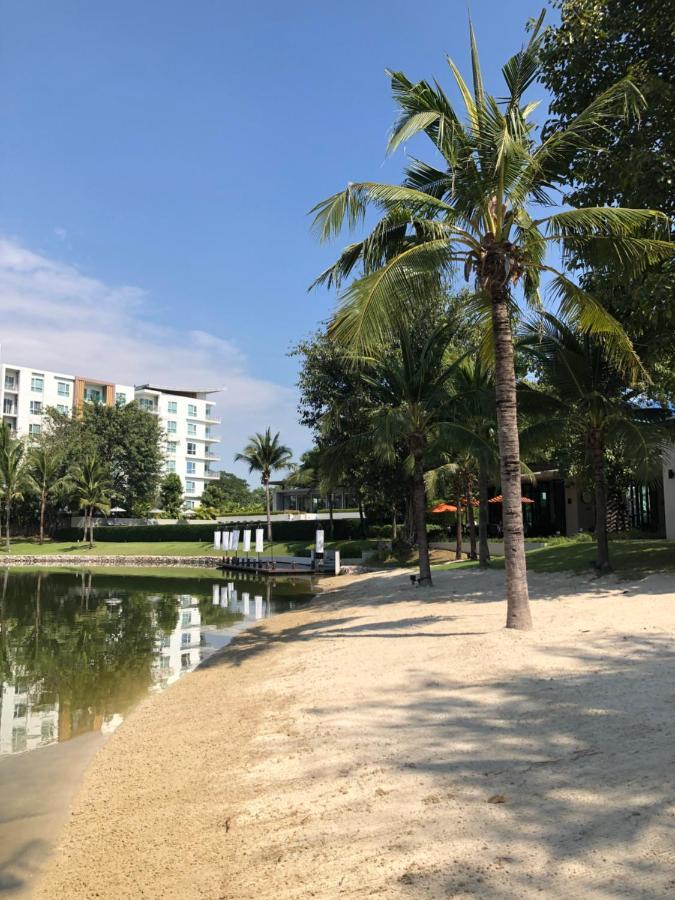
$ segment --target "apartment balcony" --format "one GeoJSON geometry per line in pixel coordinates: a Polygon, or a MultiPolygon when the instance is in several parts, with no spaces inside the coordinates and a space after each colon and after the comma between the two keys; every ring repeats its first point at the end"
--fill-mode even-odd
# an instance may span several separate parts
{"type": "Polygon", "coordinates": [[[209,471],[205,471],[203,475],[204,479],[209,480],[218,480],[220,476],[220,474],[218,473],[209,471]]]}
{"type": "Polygon", "coordinates": [[[211,434],[205,434],[204,439],[205,443],[219,443],[221,440],[221,438],[211,434]]]}
{"type": "Polygon", "coordinates": [[[217,454],[206,450],[203,455],[203,458],[207,460],[220,461],[221,457],[217,454]]]}

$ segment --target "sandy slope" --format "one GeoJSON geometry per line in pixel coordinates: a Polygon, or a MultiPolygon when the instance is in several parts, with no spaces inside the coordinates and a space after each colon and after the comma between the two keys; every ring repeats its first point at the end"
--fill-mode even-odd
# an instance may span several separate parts
{"type": "Polygon", "coordinates": [[[675,585],[671,576],[655,576],[636,584],[532,575],[536,631],[526,634],[503,630],[502,573],[467,570],[439,573],[433,590],[412,589],[406,573],[361,577],[344,590],[326,596],[315,609],[284,615],[242,636],[218,661],[144,703],[103,748],[89,771],[62,842],[38,896],[51,898],[191,898],[484,897],[488,898],[675,897],[675,585]]]}

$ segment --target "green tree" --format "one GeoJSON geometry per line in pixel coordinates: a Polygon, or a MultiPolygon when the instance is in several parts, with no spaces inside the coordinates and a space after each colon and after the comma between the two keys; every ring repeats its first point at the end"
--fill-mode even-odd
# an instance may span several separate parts
{"type": "Polygon", "coordinates": [[[45,513],[49,499],[61,488],[66,485],[66,477],[62,473],[62,460],[58,454],[53,453],[47,442],[40,440],[37,444],[31,447],[28,453],[26,471],[26,477],[28,484],[37,492],[39,499],[39,543],[43,544],[44,540],[45,520],[45,513]]]}
{"type": "Polygon", "coordinates": [[[254,508],[258,506],[262,507],[264,503],[264,491],[260,489],[251,490],[245,479],[239,477],[232,473],[220,471],[218,481],[211,481],[206,485],[200,501],[202,506],[215,509],[219,514],[254,508]]]}
{"type": "Polygon", "coordinates": [[[81,465],[74,466],[70,473],[70,480],[73,490],[84,516],[84,526],[83,539],[86,540],[89,533],[89,546],[94,547],[94,530],[93,517],[95,512],[109,513],[110,509],[110,493],[113,488],[108,469],[96,455],[89,455],[83,461],[81,465]]]}
{"type": "MultiPolygon", "coordinates": [[[[546,30],[541,51],[542,79],[553,95],[545,134],[566,127],[598,93],[611,87],[619,79],[628,74],[646,98],[646,108],[639,119],[609,118],[593,146],[581,146],[569,157],[563,181],[566,201],[575,206],[621,205],[664,210],[675,222],[675,31],[668,20],[667,7],[659,0],[604,0],[552,0],[552,5],[560,11],[560,22],[546,30]]],[[[675,271],[670,263],[650,265],[631,279],[607,266],[584,274],[583,283],[623,324],[654,381],[659,396],[672,402],[675,397],[675,304],[671,301],[675,291],[675,271]]],[[[586,259],[580,252],[579,265],[586,259]]]]}
{"type": "Polygon", "coordinates": [[[159,501],[162,510],[167,513],[170,517],[177,518],[180,514],[183,503],[183,486],[180,477],[175,473],[168,473],[164,477],[161,483],[159,501]]]}
{"type": "Polygon", "coordinates": [[[610,448],[620,446],[624,457],[638,478],[649,481],[661,468],[662,452],[669,435],[673,434],[672,413],[667,409],[640,403],[641,387],[625,377],[625,372],[615,361],[602,341],[549,314],[545,314],[542,320],[526,330],[531,351],[538,363],[543,382],[552,388],[552,393],[539,395],[540,406],[548,410],[546,418],[523,429],[524,447],[561,446],[570,443],[586,456],[595,491],[595,535],[597,546],[596,568],[602,572],[611,570],[607,529],[607,476],[610,448]]]}
{"type": "MultiPolygon", "coordinates": [[[[335,264],[319,276],[319,282],[339,285],[360,268],[360,274],[343,293],[331,330],[337,340],[362,350],[374,349],[386,339],[406,308],[428,294],[430,282],[459,266],[476,287],[476,305],[491,328],[491,351],[494,358],[498,436],[503,504],[507,606],[507,627],[531,628],[525,557],[512,318],[516,310],[515,288],[520,288],[525,302],[538,307],[541,274],[549,276],[549,287],[565,315],[575,316],[582,330],[604,334],[606,344],[626,354],[631,345],[617,322],[595,298],[547,260],[547,250],[558,245],[564,257],[582,251],[588,261],[610,261],[632,276],[651,264],[672,256],[667,217],[655,211],[602,207],[567,210],[539,217],[540,208],[555,204],[550,192],[566,174],[571,154],[591,145],[609,119],[636,113],[643,105],[643,98],[630,79],[623,79],[600,94],[565,127],[538,141],[530,118],[536,104],[525,102],[524,95],[537,78],[542,14],[526,46],[506,62],[502,70],[507,91],[498,98],[485,92],[473,30],[470,35],[473,82],[471,91],[452,61],[450,67],[465,106],[464,121],[438,83],[412,82],[401,72],[391,72],[393,96],[401,111],[388,145],[391,151],[422,131],[443,159],[442,168],[415,159],[402,186],[365,182],[353,184],[315,206],[315,225],[324,241],[337,235],[345,224],[354,227],[362,223],[370,205],[384,215],[366,239],[348,246],[335,264]]],[[[634,354],[630,366],[638,368],[634,354]]]]}
{"type": "Polygon", "coordinates": [[[11,553],[10,530],[12,503],[22,498],[25,485],[25,445],[23,441],[11,435],[7,426],[3,424],[1,429],[2,435],[0,439],[0,496],[4,502],[6,552],[11,553]]]}
{"type": "Polygon", "coordinates": [[[265,492],[267,523],[267,540],[272,541],[272,532],[270,498],[270,479],[273,472],[290,468],[292,456],[292,450],[279,442],[279,431],[273,436],[269,426],[264,433],[257,433],[251,437],[243,452],[236,453],[234,458],[235,462],[241,461],[247,464],[250,472],[259,472],[265,492]]]}

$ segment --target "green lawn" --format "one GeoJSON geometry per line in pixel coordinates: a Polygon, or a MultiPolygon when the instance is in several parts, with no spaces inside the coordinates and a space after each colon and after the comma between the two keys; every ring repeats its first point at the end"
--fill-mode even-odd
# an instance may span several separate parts
{"type": "MultiPolygon", "coordinates": [[[[12,540],[11,556],[24,555],[66,555],[75,558],[82,556],[180,556],[190,557],[197,556],[222,555],[208,542],[183,541],[163,542],[97,542],[92,549],[87,543],[46,541],[42,546],[36,540],[12,540]]],[[[344,557],[359,557],[362,549],[376,546],[377,541],[338,541],[325,543],[327,548],[339,550],[344,557]]],[[[314,543],[298,541],[285,543],[279,542],[273,544],[274,555],[308,555],[314,543]]],[[[0,562],[6,554],[4,542],[0,548],[0,562]]],[[[264,556],[271,555],[267,544],[264,556]]]]}
{"type": "MultiPolygon", "coordinates": [[[[618,539],[610,542],[610,558],[614,571],[621,576],[629,577],[648,574],[652,572],[675,571],[675,541],[657,540],[632,540],[618,539]]],[[[527,552],[527,569],[534,572],[590,572],[595,555],[595,545],[591,541],[570,539],[566,541],[558,539],[554,544],[527,552]]],[[[440,569],[477,567],[477,562],[463,562],[455,564],[445,564],[433,568],[440,569]]],[[[492,562],[493,568],[503,568],[504,563],[503,557],[495,557],[492,562]]]]}

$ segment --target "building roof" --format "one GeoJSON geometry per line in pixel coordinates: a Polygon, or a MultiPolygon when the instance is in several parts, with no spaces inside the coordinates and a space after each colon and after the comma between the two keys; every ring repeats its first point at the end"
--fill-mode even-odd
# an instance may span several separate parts
{"type": "Polygon", "coordinates": [[[199,389],[193,390],[169,388],[154,386],[149,384],[135,385],[135,390],[145,390],[165,394],[180,396],[197,399],[198,395],[207,394],[212,394],[221,392],[224,388],[208,389],[199,389]]]}

